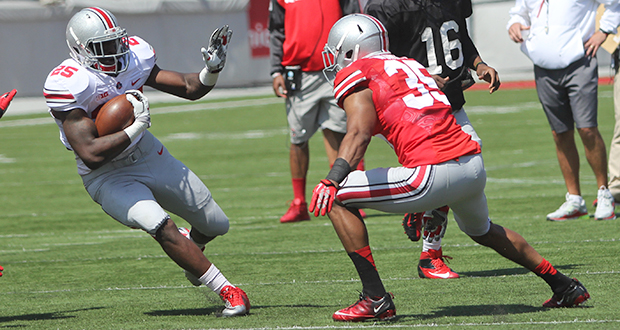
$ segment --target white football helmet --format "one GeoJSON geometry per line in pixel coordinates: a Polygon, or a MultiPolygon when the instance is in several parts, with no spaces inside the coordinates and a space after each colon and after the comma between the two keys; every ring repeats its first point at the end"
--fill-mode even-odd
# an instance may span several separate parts
{"type": "Polygon", "coordinates": [[[332,82],[337,72],[358,59],[371,55],[388,52],[388,41],[387,30],[379,20],[372,16],[361,14],[350,14],[338,20],[332,27],[329,34],[327,42],[322,53],[325,68],[323,72],[328,81],[332,82]]]}
{"type": "Polygon", "coordinates": [[[90,7],[81,10],[72,17],[69,22],[66,29],[66,40],[69,47],[71,57],[86,67],[108,74],[115,75],[126,70],[129,56],[129,48],[126,30],[118,26],[115,16],[107,10],[97,7],[90,7]]]}

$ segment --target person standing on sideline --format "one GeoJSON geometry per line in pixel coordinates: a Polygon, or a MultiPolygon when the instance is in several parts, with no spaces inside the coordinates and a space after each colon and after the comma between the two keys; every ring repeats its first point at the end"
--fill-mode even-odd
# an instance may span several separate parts
{"type": "Polygon", "coordinates": [[[620,3],[616,0],[571,0],[559,2],[534,0],[516,0],[515,6],[509,10],[510,18],[507,27],[510,39],[516,43],[521,43],[521,49],[533,62],[537,93],[551,128],[558,160],[567,190],[564,203],[555,211],[547,215],[547,221],[562,221],[589,217],[586,203],[582,196],[579,175],[580,162],[574,135],[576,128],[584,146],[586,158],[594,174],[598,186],[596,209],[593,217],[598,220],[616,219],[614,199],[607,186],[608,182],[607,159],[605,143],[597,127],[598,64],[596,54],[609,32],[616,29],[620,23],[620,3]],[[606,6],[600,21],[600,29],[595,31],[596,13],[600,3],[606,6]]]}
{"type": "Polygon", "coordinates": [[[612,55],[612,66],[615,72],[614,77],[613,94],[614,92],[614,103],[615,123],[612,140],[610,146],[608,167],[609,173],[609,181],[608,186],[615,202],[620,200],[620,47],[615,49],[612,55]]]}
{"type": "MultiPolygon", "coordinates": [[[[4,94],[0,96],[0,119],[4,115],[14,96],[16,95],[17,91],[18,90],[14,89],[13,90],[4,94]]],[[[1,265],[0,267],[0,277],[3,275],[2,272],[4,269],[1,265]]]]}
{"type": "MultiPolygon", "coordinates": [[[[364,13],[378,18],[388,30],[390,52],[397,56],[412,58],[424,66],[435,80],[438,86],[446,96],[452,106],[452,112],[461,128],[482,146],[482,143],[463,109],[465,102],[463,91],[474,83],[469,70],[474,70],[480,79],[490,83],[489,92],[494,93],[501,84],[496,70],[483,62],[468,32],[466,19],[472,15],[472,0],[457,0],[449,2],[438,0],[370,0],[365,7],[364,13]]],[[[428,210],[424,212],[406,214],[403,219],[403,226],[409,238],[413,241],[418,241],[422,236],[423,246],[417,267],[420,278],[448,279],[459,278],[458,274],[445,264],[444,258],[452,258],[443,255],[442,241],[447,225],[448,206],[443,206],[435,210],[428,210]]]]}
{"type": "Polygon", "coordinates": [[[363,289],[357,302],[346,308],[336,311],[331,318],[337,321],[361,321],[371,319],[390,319],[397,315],[392,295],[386,291],[378,272],[369,244],[369,235],[364,221],[354,210],[363,207],[390,213],[413,213],[449,205],[460,229],[477,243],[491,248],[504,257],[530,270],[547,282],[553,292],[552,298],[543,303],[543,307],[566,307],[578,305],[589,299],[590,295],[581,283],[560,273],[517,233],[490,221],[485,193],[486,175],[480,147],[456,122],[449,102],[426,69],[413,59],[395,56],[388,52],[388,37],[384,26],[374,17],[362,14],[344,16],[332,27],[324,52],[326,76],[334,80],[334,93],[339,104],[347,114],[347,132],[338,151],[338,157],[329,173],[314,189],[309,209],[316,215],[328,215],[341,242],[359,274],[363,289]],[[366,171],[351,171],[362,158],[373,135],[386,139],[393,148],[402,167],[378,168],[366,171]]]}
{"type": "Polygon", "coordinates": [[[269,10],[270,53],[272,84],[275,95],[285,99],[287,119],[290,131],[290,140],[289,159],[294,199],[286,213],[280,219],[281,223],[310,220],[306,199],[306,181],[310,154],[308,142],[317,130],[322,129],[323,140],[330,167],[336,158],[337,151],[346,130],[346,115],[336,104],[329,85],[322,77],[323,64],[321,56],[322,46],[326,43],[330,27],[345,13],[359,12],[360,4],[356,1],[320,0],[299,0],[295,1],[271,0],[269,10]]]}
{"type": "Polygon", "coordinates": [[[97,7],[89,7],[78,12],[69,20],[66,30],[66,40],[72,55],[49,73],[44,85],[44,95],[51,114],[60,128],[60,139],[66,149],[73,151],[84,186],[91,197],[110,216],[127,227],[142,229],[153,237],[172,260],[183,269],[189,281],[196,286],[204,284],[221,297],[225,304],[222,316],[239,316],[249,313],[250,305],[246,292],[231,284],[218,268],[207,259],[203,252],[205,245],[216,237],[228,233],[229,220],[204,183],[181,162],[172,156],[160,141],[147,130],[151,125],[148,99],[139,91],[145,85],[188,100],[197,100],[212,90],[224,65],[232,32],[227,25],[217,29],[211,35],[208,47],[200,49],[206,66],[198,73],[182,73],[162,69],[157,65],[155,51],[146,41],[137,36],[128,36],[110,11],[97,7]],[[99,137],[94,121],[101,106],[113,98],[123,94],[134,107],[134,122],[124,130],[99,137]],[[178,215],[193,226],[187,238],[178,229],[168,212],[178,215]]]}

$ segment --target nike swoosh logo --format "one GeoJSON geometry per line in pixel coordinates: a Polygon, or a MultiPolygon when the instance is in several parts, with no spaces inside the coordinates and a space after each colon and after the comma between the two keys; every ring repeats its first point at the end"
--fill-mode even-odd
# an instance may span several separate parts
{"type": "Polygon", "coordinates": [[[160,151],[156,152],[160,155],[162,155],[164,148],[163,146],[162,146],[160,151]]]}
{"type": "Polygon", "coordinates": [[[138,82],[140,81],[140,79],[136,79],[138,80],[131,82],[132,87],[133,86],[138,82]]]}
{"type": "Polygon", "coordinates": [[[437,273],[429,272],[429,274],[435,276],[443,278],[449,278],[450,274],[448,273],[437,273]]]}
{"type": "Polygon", "coordinates": [[[374,309],[374,313],[376,313],[385,305],[386,301],[384,300],[380,305],[373,308],[374,309]]]}

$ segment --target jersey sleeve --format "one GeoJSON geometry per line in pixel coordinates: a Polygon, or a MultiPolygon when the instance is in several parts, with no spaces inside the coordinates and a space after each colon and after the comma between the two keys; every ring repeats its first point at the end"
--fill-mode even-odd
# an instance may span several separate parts
{"type": "Polygon", "coordinates": [[[157,59],[156,53],[153,47],[147,42],[143,39],[137,36],[129,37],[129,43],[131,51],[135,54],[137,58],[139,58],[141,62],[146,63],[152,68],[154,65],[157,59]]]}
{"type": "Polygon", "coordinates": [[[334,83],[334,95],[340,107],[343,108],[344,99],[353,92],[362,88],[368,87],[368,80],[361,68],[362,67],[357,65],[359,61],[351,64],[337,73],[334,83]]]}
{"type": "Polygon", "coordinates": [[[52,70],[46,79],[43,92],[47,106],[53,111],[68,111],[79,108],[86,110],[90,102],[90,98],[94,97],[96,89],[96,83],[91,80],[92,76],[88,74],[87,69],[72,60],[67,60],[52,70]]]}

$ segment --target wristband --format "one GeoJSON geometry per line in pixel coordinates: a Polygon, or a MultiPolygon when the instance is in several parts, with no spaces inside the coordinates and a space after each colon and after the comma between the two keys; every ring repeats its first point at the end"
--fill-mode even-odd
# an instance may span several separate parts
{"type": "Polygon", "coordinates": [[[282,76],[282,73],[280,72],[275,72],[271,74],[272,79],[273,79],[279,76],[282,76]]]}
{"type": "Polygon", "coordinates": [[[199,75],[199,79],[201,83],[205,86],[214,86],[216,83],[219,75],[219,71],[218,73],[212,73],[208,71],[207,67],[205,67],[200,71],[199,75]]]}
{"type": "Polygon", "coordinates": [[[133,124],[128,127],[124,129],[124,131],[128,136],[129,137],[131,142],[133,142],[137,136],[148,128],[148,122],[142,121],[135,121],[133,124]]]}
{"type": "Polygon", "coordinates": [[[481,61],[477,63],[474,65],[474,69],[476,72],[478,67],[481,63],[482,64],[489,66],[483,61],[481,61]]]}
{"type": "Polygon", "coordinates": [[[326,179],[331,180],[339,184],[345,179],[347,175],[351,172],[351,168],[348,162],[342,158],[337,158],[334,163],[330,171],[326,177],[326,179]]]}

